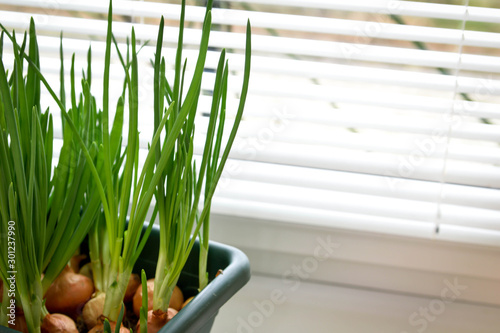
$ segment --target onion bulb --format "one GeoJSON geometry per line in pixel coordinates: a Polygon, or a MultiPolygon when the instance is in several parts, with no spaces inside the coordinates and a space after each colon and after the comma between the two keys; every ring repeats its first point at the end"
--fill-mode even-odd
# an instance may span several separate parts
{"type": "Polygon", "coordinates": [[[185,301],[182,305],[181,309],[183,308],[194,299],[194,296],[192,296],[187,299],[185,301]]]}
{"type": "Polygon", "coordinates": [[[180,288],[176,286],[175,286],[168,306],[178,311],[182,308],[182,304],[184,303],[184,297],[182,292],[180,288]]]}
{"type": "Polygon", "coordinates": [[[69,265],[72,270],[76,273],[79,273],[80,269],[80,262],[88,257],[84,254],[79,254],[81,255],[74,255],[70,260],[69,265]]]}
{"type": "MultiPolygon", "coordinates": [[[[156,311],[150,310],[148,311],[147,326],[147,333],[156,333],[169,321],[179,312],[172,308],[168,308],[167,313],[160,310],[154,310],[156,311]]],[[[136,331],[139,332],[140,330],[140,322],[138,322],[136,327],[136,331]]]]}
{"type": "Polygon", "coordinates": [[[88,330],[97,325],[100,322],[99,319],[103,313],[104,307],[105,298],[106,294],[104,293],[99,293],[98,295],[87,302],[83,308],[82,315],[85,324],[88,330]]]}
{"type": "MultiPolygon", "coordinates": [[[[182,308],[182,304],[184,303],[184,298],[182,292],[179,287],[175,286],[169,303],[169,307],[174,309],[178,311],[182,308]]],[[[140,309],[142,305],[142,286],[140,285],[137,289],[133,298],[133,309],[134,313],[138,316],[140,315],[140,309]]],[[[153,306],[154,284],[154,279],[150,279],[147,281],[148,301],[148,310],[152,310],[153,306]]]]}
{"type": "Polygon", "coordinates": [[[92,281],[87,277],[80,274],[76,274],[68,265],[65,268],[48,289],[45,295],[46,305],[47,310],[52,313],[60,313],[65,314],[75,319],[78,317],[84,304],[91,298],[94,288],[92,281]]]}
{"type": "Polygon", "coordinates": [[[63,314],[55,313],[57,314],[47,314],[44,318],[41,327],[41,333],[78,333],[78,330],[74,321],[69,317],[63,314]]]}
{"type": "Polygon", "coordinates": [[[84,265],[80,268],[80,269],[78,273],[83,275],[87,277],[93,281],[92,263],[88,263],[84,265]]]}
{"type": "Polygon", "coordinates": [[[141,284],[140,278],[138,274],[131,274],[127,287],[124,298],[124,302],[130,302],[132,301],[134,296],[137,289],[141,284]]]}

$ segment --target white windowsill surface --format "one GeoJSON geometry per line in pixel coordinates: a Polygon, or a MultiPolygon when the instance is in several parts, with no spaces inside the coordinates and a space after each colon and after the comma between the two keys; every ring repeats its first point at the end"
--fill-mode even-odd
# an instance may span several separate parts
{"type": "Polygon", "coordinates": [[[249,283],[222,307],[217,317],[212,331],[219,333],[274,333],[278,332],[295,333],[330,333],[334,332],[351,333],[411,333],[415,332],[438,333],[498,333],[500,329],[500,307],[467,303],[463,303],[458,299],[453,302],[445,303],[437,299],[382,292],[335,285],[326,285],[302,281],[295,290],[291,290],[291,285],[284,283],[281,279],[254,274],[249,283]],[[271,305],[271,295],[274,291],[275,295],[283,293],[278,300],[284,303],[271,305]],[[427,320],[419,311],[428,311],[427,320]],[[413,325],[409,320],[413,314],[413,325]]]}
{"type": "Polygon", "coordinates": [[[329,333],[334,332],[355,333],[500,333],[500,277],[498,268],[500,249],[408,237],[404,238],[348,231],[330,228],[279,222],[270,220],[246,218],[214,213],[211,225],[211,239],[239,248],[248,255],[252,270],[252,277],[249,283],[221,308],[213,329],[216,333],[329,333]],[[314,255],[319,245],[321,256],[325,253],[320,241],[330,239],[340,246],[331,250],[331,254],[325,261],[314,255]],[[301,271],[293,270],[301,266],[301,271]]]}

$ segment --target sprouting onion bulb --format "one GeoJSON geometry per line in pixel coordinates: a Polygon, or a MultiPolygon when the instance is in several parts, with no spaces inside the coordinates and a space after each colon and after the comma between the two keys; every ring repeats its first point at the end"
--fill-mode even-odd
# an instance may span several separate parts
{"type": "MultiPolygon", "coordinates": [[[[182,292],[179,287],[175,286],[169,303],[169,307],[178,311],[182,308],[182,304],[184,303],[184,297],[182,292]]],[[[135,313],[138,317],[140,313],[140,309],[142,305],[142,286],[139,286],[137,289],[133,298],[133,309],[135,313]]],[[[152,310],[153,308],[154,281],[154,279],[150,279],[147,281],[148,299],[148,310],[152,310]]]]}
{"type": "MultiPolygon", "coordinates": [[[[147,333],[155,333],[159,331],[166,324],[179,312],[173,308],[168,308],[167,312],[159,311],[148,310],[147,329],[147,333]]],[[[139,331],[140,327],[137,323],[137,331],[139,331]]]]}
{"type": "MultiPolygon", "coordinates": [[[[90,331],[89,329],[89,333],[104,333],[104,326],[102,322],[94,326],[90,331]]],[[[121,325],[120,328],[119,332],[122,333],[130,333],[130,330],[121,325]]],[[[117,325],[116,322],[109,322],[111,327],[111,331],[114,332],[115,332],[116,326],[117,325]]]]}
{"type": "Polygon", "coordinates": [[[99,319],[103,313],[105,298],[105,293],[100,293],[88,301],[83,308],[82,315],[85,324],[87,329],[91,329],[99,323],[99,319]]]}

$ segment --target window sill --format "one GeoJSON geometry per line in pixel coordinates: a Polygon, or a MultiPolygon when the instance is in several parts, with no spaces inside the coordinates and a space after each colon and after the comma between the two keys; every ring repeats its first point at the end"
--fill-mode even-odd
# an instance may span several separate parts
{"type": "Polygon", "coordinates": [[[342,332],[359,333],[385,332],[404,333],[422,332],[431,333],[474,333],[478,332],[487,333],[497,332],[500,325],[500,307],[463,303],[458,301],[447,303],[442,307],[440,301],[435,299],[346,287],[303,282],[297,289],[293,290],[279,279],[255,274],[244,288],[222,307],[216,319],[213,331],[224,333],[282,332],[293,333],[313,332],[320,333],[342,332]],[[275,298],[278,292],[282,292],[281,297],[275,298]],[[425,316],[421,314],[420,310],[428,312],[425,316]],[[271,302],[273,292],[275,303],[271,302]]]}
{"type": "Polygon", "coordinates": [[[244,251],[249,257],[253,274],[258,274],[275,277],[289,287],[293,287],[297,282],[308,281],[328,285],[343,285],[352,287],[425,297],[440,297],[447,282],[466,286],[466,290],[459,296],[459,301],[500,307],[500,249],[495,247],[475,246],[439,240],[433,240],[348,231],[330,228],[279,222],[268,220],[247,218],[218,214],[214,212],[211,219],[211,239],[237,247],[244,251]],[[325,243],[335,244],[325,250],[325,243]]]}

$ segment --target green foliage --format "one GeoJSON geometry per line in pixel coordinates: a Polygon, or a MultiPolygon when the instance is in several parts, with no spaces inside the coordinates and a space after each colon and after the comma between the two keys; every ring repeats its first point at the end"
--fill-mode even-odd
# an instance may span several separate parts
{"type": "MultiPolygon", "coordinates": [[[[11,238],[15,242],[14,261],[8,262],[6,256],[0,257],[0,273],[4,284],[16,270],[17,300],[23,308],[30,333],[39,331],[42,314],[42,299],[45,292],[78,248],[94,221],[100,205],[99,198],[91,195],[95,190],[90,178],[90,172],[75,139],[75,134],[63,125],[63,143],[56,166],[52,172],[54,131],[53,117],[47,108],[43,113],[40,103],[40,90],[44,79],[39,70],[40,62],[34,20],[30,21],[29,35],[25,34],[21,46],[17,42],[14,33],[10,33],[2,27],[3,31],[12,43],[14,52],[13,70],[9,77],[2,58],[0,62],[0,152],[1,158],[0,171],[3,175],[0,180],[0,233],[7,235],[11,224],[15,225],[11,238]]],[[[90,105],[74,103],[68,113],[68,118],[76,124],[74,132],[83,135],[92,161],[96,160],[97,148],[89,134],[94,132],[96,112],[90,105]]],[[[8,241],[2,243],[2,253],[8,253],[8,241]]],[[[59,93],[64,96],[64,85],[59,93]]],[[[8,300],[3,300],[6,305],[8,300]]]]}
{"type": "Polygon", "coordinates": [[[148,300],[147,281],[146,273],[143,269],[141,272],[142,295],[142,305],[140,309],[140,333],[147,333],[147,327],[148,307],[148,300]]]}
{"type": "MultiPolygon", "coordinates": [[[[166,311],[174,288],[195,241],[191,235],[199,235],[201,243],[200,264],[200,284],[202,289],[208,282],[208,277],[206,273],[206,262],[208,247],[209,214],[212,198],[226,162],[240,124],[247,95],[250,71],[251,45],[251,30],[248,22],[247,29],[244,78],[240,96],[240,102],[231,131],[223,149],[223,131],[225,123],[229,68],[224,49],[221,53],[216,73],[211,109],[201,164],[198,169],[193,159],[195,128],[195,118],[198,108],[204,64],[208,49],[208,41],[211,28],[211,13],[212,1],[208,2],[203,26],[202,35],[195,71],[183,100],[184,83],[188,81],[185,75],[186,62],[182,66],[183,35],[185,8],[185,0],[182,5],[173,84],[170,84],[165,75],[165,61],[161,54],[161,48],[157,47],[154,65],[155,117],[155,131],[163,128],[158,122],[164,110],[164,104],[175,105],[174,112],[165,125],[165,131],[170,132],[177,117],[187,112],[187,119],[180,134],[176,137],[175,148],[172,152],[166,152],[158,146],[152,145],[156,154],[157,166],[162,157],[168,156],[168,163],[162,174],[157,189],[156,197],[160,228],[160,246],[156,272],[153,305],[154,310],[166,311]],[[203,208],[199,211],[200,202],[203,208]]],[[[158,41],[163,39],[163,19],[158,34],[158,41]]]]}

